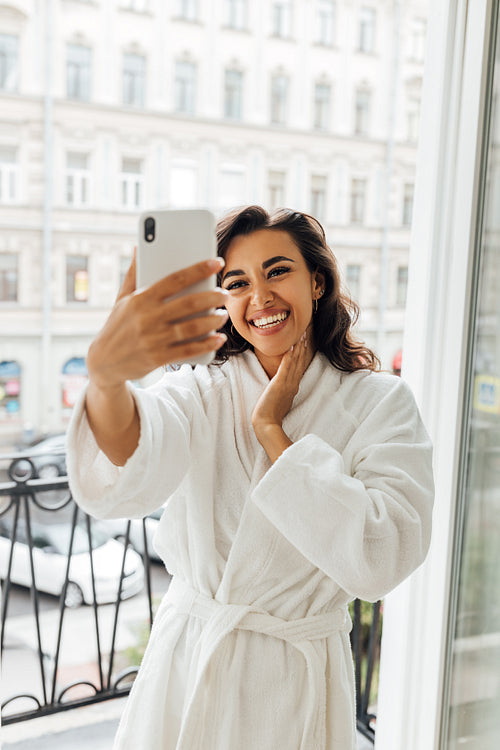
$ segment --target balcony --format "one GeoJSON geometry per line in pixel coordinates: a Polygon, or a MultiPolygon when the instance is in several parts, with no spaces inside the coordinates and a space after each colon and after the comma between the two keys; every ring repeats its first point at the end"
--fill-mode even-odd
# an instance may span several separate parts
{"type": "MultiPolygon", "coordinates": [[[[140,521],[96,521],[79,509],[73,501],[66,475],[49,477],[38,466],[36,456],[26,454],[0,458],[0,575],[2,582],[1,648],[2,652],[2,739],[6,750],[77,748],[110,749],[118,721],[146,645],[156,606],[170,584],[170,576],[151,548],[151,538],[157,519],[149,517],[140,521]]],[[[356,673],[359,750],[372,748],[374,740],[376,689],[380,643],[380,602],[374,605],[356,600],[352,605],[353,628],[351,639],[356,673]]],[[[64,473],[64,455],[59,455],[59,471],[64,473]]]]}

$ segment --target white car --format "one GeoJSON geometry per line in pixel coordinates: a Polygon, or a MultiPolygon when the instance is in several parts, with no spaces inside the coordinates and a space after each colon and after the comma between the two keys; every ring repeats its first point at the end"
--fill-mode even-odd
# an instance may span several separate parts
{"type": "MultiPolygon", "coordinates": [[[[59,596],[63,590],[66,572],[71,527],[69,523],[45,524],[32,522],[31,529],[36,590],[59,596]]],[[[96,600],[98,604],[115,602],[117,598],[120,574],[125,550],[123,544],[105,534],[102,529],[93,524],[92,530],[93,563],[95,578],[96,600]]],[[[73,548],[65,599],[66,606],[71,608],[93,603],[93,595],[87,527],[79,523],[75,528],[73,548]]],[[[11,574],[12,583],[31,587],[31,572],[26,525],[24,519],[18,519],[11,574]]],[[[129,547],[126,552],[121,598],[128,598],[141,591],[144,585],[144,569],[141,556],[129,547]]],[[[0,577],[6,580],[11,545],[12,519],[0,518],[0,577]]]]}
{"type": "MultiPolygon", "coordinates": [[[[149,558],[154,561],[161,562],[161,560],[154,548],[152,542],[162,514],[164,509],[163,505],[145,518],[146,540],[149,558]]],[[[98,522],[102,529],[111,536],[123,543],[125,542],[127,523],[127,519],[112,519],[98,522]]],[[[132,519],[130,523],[129,542],[133,549],[144,556],[144,542],[143,519],[132,519]]]]}

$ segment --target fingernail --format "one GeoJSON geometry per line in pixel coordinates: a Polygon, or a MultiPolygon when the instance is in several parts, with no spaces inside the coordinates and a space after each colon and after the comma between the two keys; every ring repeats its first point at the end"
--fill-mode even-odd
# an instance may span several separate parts
{"type": "Polygon", "coordinates": [[[227,319],[229,316],[227,310],[223,308],[217,308],[215,312],[216,315],[221,317],[222,318],[227,319]]]}
{"type": "Polygon", "coordinates": [[[218,258],[210,259],[207,263],[207,264],[210,269],[210,270],[217,271],[221,270],[225,265],[225,259],[220,256],[216,257],[218,258]]]}
{"type": "Polygon", "coordinates": [[[292,353],[294,349],[294,345],[292,345],[290,350],[292,353]]]}
{"type": "Polygon", "coordinates": [[[216,336],[216,338],[220,341],[221,345],[227,341],[227,336],[223,333],[217,333],[216,336]]]}

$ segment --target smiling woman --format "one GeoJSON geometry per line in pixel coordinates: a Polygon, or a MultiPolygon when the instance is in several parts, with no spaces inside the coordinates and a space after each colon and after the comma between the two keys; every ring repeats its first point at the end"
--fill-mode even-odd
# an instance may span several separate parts
{"type": "MultiPolygon", "coordinates": [[[[217,353],[217,361],[222,362],[229,356],[255,346],[249,325],[262,329],[263,319],[276,313],[288,317],[293,311],[292,326],[285,326],[288,335],[265,345],[268,352],[274,347],[284,353],[284,344],[293,345],[293,330],[304,332],[309,324],[307,339],[311,346],[324,353],[333,365],[344,371],[351,372],[360,369],[378,370],[380,364],[375,354],[353,337],[352,329],[359,315],[358,306],[342,288],[340,274],[335,256],[327,245],[324,231],[320,223],[313,217],[303,213],[286,209],[278,209],[270,215],[260,206],[250,206],[232,212],[220,221],[218,227],[218,253],[227,261],[224,270],[219,276],[220,284],[231,294],[226,307],[230,318],[223,328],[228,340],[217,353]],[[246,323],[241,329],[235,319],[239,317],[238,308],[233,299],[246,301],[253,290],[246,323]],[[278,300],[282,291],[293,296],[294,304],[277,310],[270,306],[269,300],[274,301],[275,289],[278,300]],[[266,290],[262,310],[256,309],[266,281],[266,290]],[[262,265],[259,270],[257,256],[262,265]]],[[[281,332],[281,327],[265,327],[279,321],[267,321],[263,329],[281,332]]],[[[261,363],[260,350],[257,345],[256,353],[261,363]]]]}
{"type": "Polygon", "coordinates": [[[136,292],[132,267],[104,329],[94,341],[88,359],[90,386],[76,405],[68,436],[67,468],[75,500],[96,517],[142,517],[165,504],[154,545],[173,578],[156,617],[147,649],[116,737],[115,750],[243,750],[287,748],[306,750],[353,750],[356,746],[354,687],[347,604],[357,596],[375,602],[421,564],[428,548],[433,491],[430,444],[411,393],[402,379],[378,371],[376,355],[351,336],[357,309],[342,292],[336,263],[318,221],[304,214],[283,209],[271,215],[255,205],[229,215],[218,226],[218,262],[201,263],[136,292]],[[177,362],[202,350],[218,351],[214,363],[168,371],[154,387],[139,391],[125,382],[161,362],[177,362]],[[217,271],[222,290],[177,298],[178,292],[217,271]],[[212,306],[225,307],[224,333],[190,343],[188,338],[213,332],[216,317],[205,311],[212,306]],[[193,329],[178,321],[187,307],[202,313],[193,329]]]}

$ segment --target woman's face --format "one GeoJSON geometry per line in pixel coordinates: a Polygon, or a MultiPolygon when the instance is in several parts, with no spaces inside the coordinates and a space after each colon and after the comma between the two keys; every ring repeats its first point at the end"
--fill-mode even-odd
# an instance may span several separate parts
{"type": "MultiPolygon", "coordinates": [[[[237,332],[252,345],[259,360],[268,374],[274,374],[284,353],[296,344],[311,322],[313,302],[324,285],[322,274],[310,273],[300,251],[287,231],[263,229],[247,235],[239,235],[231,242],[225,257],[226,264],[222,276],[222,287],[230,292],[226,307],[232,323],[237,332]]],[[[312,347],[312,332],[309,328],[308,335],[312,347]]]]}

